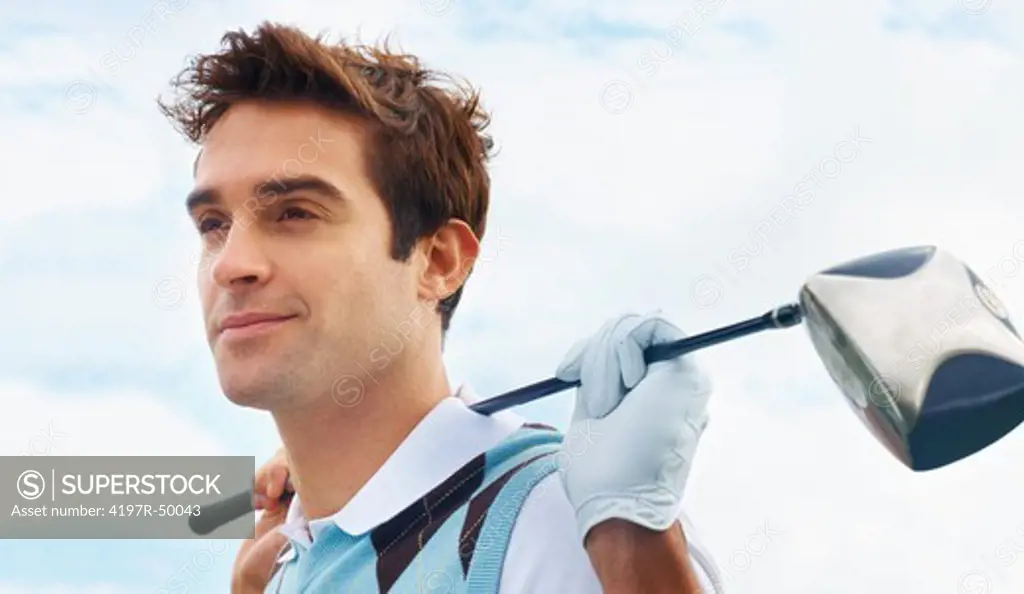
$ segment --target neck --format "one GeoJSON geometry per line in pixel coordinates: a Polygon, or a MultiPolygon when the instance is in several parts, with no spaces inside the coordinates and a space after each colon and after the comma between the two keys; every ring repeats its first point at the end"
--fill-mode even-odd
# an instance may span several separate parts
{"type": "Polygon", "coordinates": [[[440,355],[436,359],[412,356],[393,362],[382,372],[351,379],[350,386],[323,386],[316,405],[298,410],[274,411],[273,416],[289,458],[291,479],[308,519],[326,518],[342,509],[372,477],[425,416],[442,400],[452,394],[440,355]]]}

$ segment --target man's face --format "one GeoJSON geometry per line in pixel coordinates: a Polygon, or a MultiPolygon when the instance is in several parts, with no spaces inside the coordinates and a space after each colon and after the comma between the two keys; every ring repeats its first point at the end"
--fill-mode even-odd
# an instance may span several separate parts
{"type": "Polygon", "coordinates": [[[203,254],[198,277],[207,333],[224,393],[235,403],[267,410],[301,407],[323,397],[331,388],[370,367],[370,356],[400,323],[422,307],[416,296],[421,260],[415,257],[403,264],[390,258],[392,232],[384,204],[366,175],[361,128],[351,120],[312,107],[252,102],[233,106],[211,130],[196,167],[195,190],[190,196],[190,215],[202,236],[203,254]]]}

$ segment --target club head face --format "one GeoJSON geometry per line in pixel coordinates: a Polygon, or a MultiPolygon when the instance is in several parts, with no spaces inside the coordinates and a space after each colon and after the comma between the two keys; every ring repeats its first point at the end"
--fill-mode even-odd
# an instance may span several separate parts
{"type": "Polygon", "coordinates": [[[1024,421],[1024,343],[999,299],[977,274],[956,258],[930,245],[893,250],[846,263],[809,277],[798,296],[811,340],[826,368],[857,415],[885,448],[906,466],[917,471],[938,468],[974,454],[997,441],[1024,421]]]}

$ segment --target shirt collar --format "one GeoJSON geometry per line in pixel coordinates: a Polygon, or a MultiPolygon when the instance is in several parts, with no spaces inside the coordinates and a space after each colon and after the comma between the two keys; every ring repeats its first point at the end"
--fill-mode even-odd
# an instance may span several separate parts
{"type": "Polygon", "coordinates": [[[384,523],[415,502],[475,457],[497,445],[523,424],[524,419],[507,410],[487,416],[475,412],[466,405],[479,399],[469,386],[464,384],[451,396],[444,399],[421,420],[409,435],[345,507],[331,517],[306,523],[298,496],[293,499],[281,531],[295,542],[307,546],[323,528],[332,523],[349,535],[360,535],[384,523]]]}

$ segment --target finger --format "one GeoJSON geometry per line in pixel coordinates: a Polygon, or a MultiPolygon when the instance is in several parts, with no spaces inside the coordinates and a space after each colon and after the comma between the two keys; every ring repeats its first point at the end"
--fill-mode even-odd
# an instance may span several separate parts
{"type": "Polygon", "coordinates": [[[276,565],[277,560],[283,551],[288,541],[287,537],[279,532],[274,532],[256,541],[247,551],[240,571],[242,581],[261,591],[265,588],[276,565]]]}
{"type": "Polygon", "coordinates": [[[692,358],[685,356],[673,359],[650,364],[645,382],[651,382],[652,389],[646,398],[626,398],[621,406],[634,408],[632,413],[643,419],[647,415],[665,415],[687,419],[687,423],[701,428],[706,425],[707,410],[713,388],[707,377],[692,358]]]}
{"type": "MultiPolygon", "coordinates": [[[[652,346],[678,342],[689,337],[680,328],[659,314],[655,314],[643,323],[638,325],[631,334],[632,341],[638,351],[645,351],[652,346]]],[[[683,356],[673,358],[684,362],[688,366],[693,366],[693,359],[683,356]]]]}
{"type": "Polygon", "coordinates": [[[267,497],[266,500],[265,511],[270,512],[276,512],[280,510],[282,503],[280,499],[275,499],[267,497]]]}
{"type": "Polygon", "coordinates": [[[617,347],[617,356],[618,366],[620,370],[620,379],[625,391],[633,389],[645,375],[647,370],[647,365],[645,361],[643,352],[636,348],[632,341],[627,341],[617,347]]]}
{"type": "Polygon", "coordinates": [[[583,354],[587,346],[589,341],[585,339],[576,342],[567,354],[563,358],[555,373],[555,377],[559,380],[572,383],[580,381],[583,358],[583,354]]]}
{"type": "Polygon", "coordinates": [[[581,380],[586,388],[586,399],[584,405],[592,418],[603,418],[616,408],[625,392],[621,377],[621,370],[616,353],[616,344],[626,338],[629,329],[635,324],[638,317],[634,314],[621,316],[609,323],[584,355],[581,380]]]}
{"type": "Polygon", "coordinates": [[[266,509],[269,503],[266,496],[262,494],[258,493],[254,493],[253,500],[253,506],[255,510],[262,510],[266,509]]]}
{"type": "Polygon", "coordinates": [[[256,473],[254,483],[254,493],[266,495],[269,480],[268,463],[259,468],[256,473]]]}
{"type": "Polygon", "coordinates": [[[645,317],[639,321],[629,330],[627,338],[619,343],[618,355],[622,373],[623,384],[629,389],[633,389],[646,374],[648,368],[644,353],[649,346],[680,340],[686,336],[682,331],[660,315],[660,310],[645,317]]]}
{"type": "Polygon", "coordinates": [[[661,314],[659,310],[647,316],[633,327],[629,334],[631,339],[643,350],[652,345],[677,341],[686,337],[685,333],[661,314]]]}
{"type": "Polygon", "coordinates": [[[582,381],[586,371],[588,356],[592,355],[593,351],[602,347],[604,341],[622,319],[621,317],[604,322],[600,328],[591,336],[577,341],[566,355],[556,371],[555,375],[558,379],[569,382],[582,381]]]}
{"type": "Polygon", "coordinates": [[[287,510],[280,505],[277,509],[267,510],[263,512],[255,527],[255,535],[256,539],[260,539],[265,535],[275,530],[286,522],[287,510]]]}
{"type": "Polygon", "coordinates": [[[286,466],[282,465],[275,465],[270,469],[266,494],[269,499],[276,501],[282,496],[288,476],[288,470],[286,466]]]}

